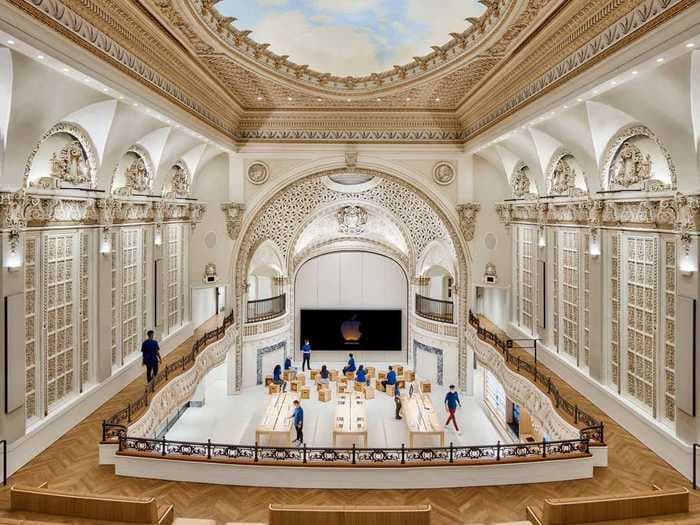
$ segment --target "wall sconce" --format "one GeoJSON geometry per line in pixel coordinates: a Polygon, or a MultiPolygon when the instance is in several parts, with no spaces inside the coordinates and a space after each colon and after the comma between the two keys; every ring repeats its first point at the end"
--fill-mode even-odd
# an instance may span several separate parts
{"type": "Polygon", "coordinates": [[[599,238],[597,229],[592,229],[590,233],[589,244],[589,253],[592,258],[596,258],[600,256],[601,252],[600,240],[599,238]]]}
{"type": "Polygon", "coordinates": [[[544,225],[539,227],[538,242],[538,246],[541,248],[546,247],[546,238],[544,225]]]}
{"type": "Polygon", "coordinates": [[[162,244],[162,235],[161,226],[160,224],[156,224],[155,228],[154,237],[154,245],[157,246],[161,246],[162,244]]]}
{"type": "Polygon", "coordinates": [[[678,268],[681,274],[686,276],[690,276],[698,270],[697,256],[694,247],[694,243],[689,233],[682,233],[680,237],[681,243],[681,252],[678,258],[678,268]]]}
{"type": "Polygon", "coordinates": [[[100,253],[104,255],[110,254],[112,250],[111,235],[110,228],[106,227],[103,230],[102,238],[100,244],[100,253]]]}
{"type": "Polygon", "coordinates": [[[9,232],[8,237],[4,240],[3,253],[3,266],[9,270],[7,271],[15,271],[22,267],[23,261],[22,245],[19,231],[14,230],[9,232]]]}

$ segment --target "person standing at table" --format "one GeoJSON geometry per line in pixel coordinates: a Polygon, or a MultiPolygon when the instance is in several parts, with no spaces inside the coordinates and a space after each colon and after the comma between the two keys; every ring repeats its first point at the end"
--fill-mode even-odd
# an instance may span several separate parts
{"type": "Polygon", "coordinates": [[[300,446],[303,442],[303,427],[304,413],[303,409],[300,404],[299,400],[294,399],[293,404],[294,407],[292,415],[288,418],[293,419],[294,425],[296,432],[296,439],[293,441],[300,446]]]}
{"type": "Polygon", "coordinates": [[[154,338],[154,331],[150,329],[147,333],[147,339],[143,341],[141,349],[142,355],[142,363],[147,369],[147,383],[149,383],[157,376],[159,364],[162,360],[159,350],[159,344],[154,338]]]}
{"type": "Polygon", "coordinates": [[[456,390],[455,385],[450,385],[449,390],[445,398],[445,406],[449,412],[449,416],[445,425],[446,427],[449,426],[450,421],[452,421],[456,432],[460,432],[457,424],[455,415],[458,405],[461,409],[461,402],[459,398],[458,392],[456,390]]]}
{"type": "Polygon", "coordinates": [[[396,372],[394,371],[392,366],[389,366],[387,375],[386,379],[381,382],[385,390],[387,385],[395,385],[397,382],[396,372]]]}
{"type": "Polygon", "coordinates": [[[400,414],[402,407],[402,405],[400,395],[399,386],[397,383],[395,386],[394,396],[395,406],[395,419],[399,420],[403,419],[402,418],[400,414]]]}
{"type": "Polygon", "coordinates": [[[311,354],[311,347],[309,339],[305,339],[302,348],[303,361],[302,362],[302,372],[305,371],[306,367],[311,370],[310,360],[311,354]]]}
{"type": "Polygon", "coordinates": [[[356,366],[354,358],[352,353],[349,354],[349,359],[346,366],[343,369],[343,375],[344,375],[348,372],[355,372],[356,370],[356,366]]]}

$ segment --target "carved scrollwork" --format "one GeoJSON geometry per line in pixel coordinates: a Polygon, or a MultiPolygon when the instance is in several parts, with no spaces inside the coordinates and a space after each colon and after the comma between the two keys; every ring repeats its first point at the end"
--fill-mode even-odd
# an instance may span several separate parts
{"type": "Polygon", "coordinates": [[[196,204],[190,204],[189,208],[190,222],[192,230],[194,231],[199,223],[201,222],[206,212],[206,205],[202,203],[198,203],[196,204]]]}
{"type": "Polygon", "coordinates": [[[367,222],[368,213],[364,208],[354,205],[350,205],[341,208],[337,211],[336,216],[338,223],[338,231],[345,234],[356,235],[363,233],[367,222]]]}
{"type": "Polygon", "coordinates": [[[221,205],[222,212],[224,211],[226,218],[227,231],[230,238],[235,242],[237,241],[241,230],[244,207],[242,204],[238,203],[228,202],[221,205]]]}
{"type": "Polygon", "coordinates": [[[480,204],[477,202],[466,203],[457,205],[457,209],[461,229],[464,236],[467,241],[473,241],[477,215],[480,210],[480,204]]]}
{"type": "Polygon", "coordinates": [[[531,180],[527,172],[528,171],[528,167],[522,163],[514,169],[510,182],[513,195],[516,198],[527,198],[535,196],[530,192],[531,184],[531,180]]]}

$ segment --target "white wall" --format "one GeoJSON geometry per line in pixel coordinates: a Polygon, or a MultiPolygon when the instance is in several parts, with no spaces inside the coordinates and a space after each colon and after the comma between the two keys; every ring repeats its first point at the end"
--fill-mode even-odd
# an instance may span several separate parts
{"type": "MultiPolygon", "coordinates": [[[[361,252],[339,252],[320,256],[306,262],[297,273],[294,285],[295,321],[295,358],[300,360],[300,309],[363,308],[367,309],[402,308],[402,351],[386,351],[354,352],[358,364],[369,362],[406,361],[407,339],[407,314],[408,284],[406,276],[401,267],[391,259],[377,254],[361,252]]],[[[342,352],[319,352],[312,353],[312,361],[344,361],[347,356],[342,352]]]]}

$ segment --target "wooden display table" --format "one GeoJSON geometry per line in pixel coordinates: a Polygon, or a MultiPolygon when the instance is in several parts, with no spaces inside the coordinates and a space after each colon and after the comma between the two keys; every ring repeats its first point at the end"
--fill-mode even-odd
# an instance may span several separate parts
{"type": "Polygon", "coordinates": [[[298,373],[297,375],[296,373],[295,381],[297,381],[302,386],[306,384],[306,377],[304,374],[298,373]]]}
{"type": "Polygon", "coordinates": [[[395,372],[396,372],[397,376],[401,376],[402,375],[404,370],[404,366],[402,365],[392,365],[395,372]]]}
{"type": "Polygon", "coordinates": [[[387,395],[393,398],[395,395],[395,385],[393,385],[387,384],[385,387],[384,391],[385,391],[387,395]]]}
{"type": "Polygon", "coordinates": [[[346,371],[345,377],[349,380],[354,380],[355,376],[355,372],[353,371],[348,371],[347,373],[346,371]]]}
{"type": "Polygon", "coordinates": [[[310,372],[310,379],[314,381],[320,372],[320,370],[316,369],[312,369],[310,372]]]}
{"type": "Polygon", "coordinates": [[[348,385],[345,383],[337,383],[337,393],[342,394],[346,393],[348,385]]]}
{"type": "Polygon", "coordinates": [[[338,380],[339,372],[336,370],[332,370],[331,369],[329,378],[331,382],[334,382],[338,380]]]}
{"type": "Polygon", "coordinates": [[[300,388],[304,386],[304,383],[295,380],[290,383],[290,387],[291,391],[296,392],[297,392],[301,389],[300,388]]]}
{"type": "Polygon", "coordinates": [[[365,396],[365,399],[374,399],[375,397],[375,389],[371,387],[365,386],[363,388],[363,392],[365,396]]]}
{"type": "Polygon", "coordinates": [[[361,383],[356,381],[354,381],[353,389],[357,392],[362,392],[365,385],[365,383],[361,383]]]}
{"type": "Polygon", "coordinates": [[[420,384],[420,392],[423,393],[431,393],[432,391],[431,382],[427,381],[421,381],[420,384]]]}
{"type": "Polygon", "coordinates": [[[281,442],[286,446],[291,446],[291,432],[293,424],[289,417],[292,413],[293,407],[293,401],[298,398],[296,393],[286,392],[270,396],[260,424],[256,428],[256,442],[260,443],[262,437],[267,437],[269,441],[273,441],[281,442]]]}
{"type": "Polygon", "coordinates": [[[333,446],[336,447],[337,436],[361,436],[364,440],[364,447],[367,448],[367,431],[368,433],[366,400],[362,394],[357,392],[339,395],[336,401],[336,406],[333,435],[333,446]]]}
{"type": "Polygon", "coordinates": [[[264,382],[265,386],[267,386],[272,383],[273,379],[273,376],[271,375],[266,375],[265,378],[264,382]]]}
{"type": "Polygon", "coordinates": [[[368,367],[366,368],[367,372],[367,378],[372,378],[376,376],[376,368],[374,367],[368,367]]]}
{"type": "Polygon", "coordinates": [[[318,391],[318,398],[320,402],[327,402],[331,400],[331,391],[326,388],[324,388],[318,391]]]}
{"type": "Polygon", "coordinates": [[[300,399],[310,399],[310,388],[307,386],[302,386],[304,387],[300,387],[300,399]]]}
{"type": "Polygon", "coordinates": [[[415,380],[415,372],[411,370],[404,370],[403,375],[403,379],[408,382],[414,382],[415,380]]]}
{"type": "Polygon", "coordinates": [[[273,383],[271,383],[267,386],[268,390],[268,394],[273,395],[271,394],[276,394],[280,392],[281,385],[273,383]]]}
{"type": "Polygon", "coordinates": [[[429,395],[424,394],[415,388],[414,393],[410,398],[408,394],[401,395],[403,418],[408,428],[410,449],[414,447],[414,436],[437,436],[440,440],[440,447],[444,446],[445,431],[434,410],[429,395]]]}
{"type": "Polygon", "coordinates": [[[283,379],[289,382],[294,380],[296,375],[296,371],[292,370],[287,370],[283,372],[283,379]]]}

